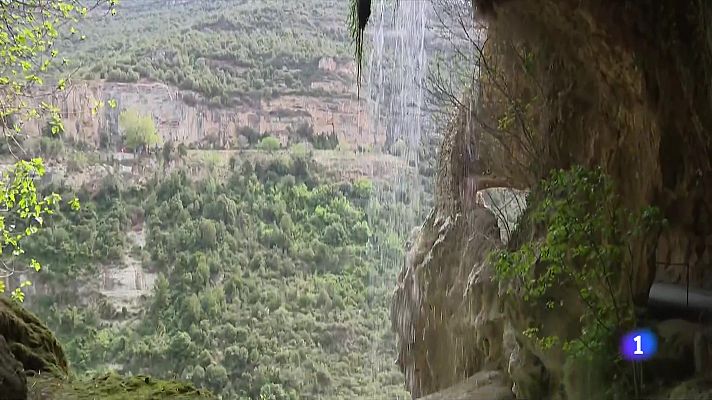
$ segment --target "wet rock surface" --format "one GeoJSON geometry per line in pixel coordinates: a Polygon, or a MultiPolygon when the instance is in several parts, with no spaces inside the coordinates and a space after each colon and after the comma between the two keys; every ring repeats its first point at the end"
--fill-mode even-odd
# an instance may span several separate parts
{"type": "MultiPolygon", "coordinates": [[[[566,306],[555,313],[533,307],[516,297],[506,300],[487,261],[487,252],[502,245],[494,217],[471,197],[468,170],[478,171],[464,156],[473,142],[487,167],[515,187],[531,188],[553,168],[567,169],[573,165],[600,166],[616,183],[618,192],[626,208],[658,207],[669,223],[659,235],[629,244],[633,268],[629,289],[638,306],[645,305],[651,284],[656,281],[684,284],[688,266],[693,287],[709,287],[712,225],[712,125],[712,86],[694,90],[712,72],[712,43],[705,41],[712,29],[699,22],[712,13],[710,3],[664,0],[654,3],[624,3],[610,1],[512,0],[479,2],[488,4],[488,44],[484,51],[515,92],[508,94],[537,109],[528,132],[535,145],[536,157],[527,159],[519,147],[501,148],[482,133],[484,125],[496,126],[508,100],[484,81],[476,106],[459,110],[445,133],[439,159],[435,208],[414,238],[393,298],[392,322],[399,341],[399,362],[414,398],[435,394],[466,381],[480,371],[503,371],[503,386],[509,386],[519,399],[590,399],[603,394],[608,385],[596,372],[602,370],[568,360],[559,349],[543,351],[521,335],[532,320],[547,328],[546,335],[568,338],[579,329],[582,303],[569,293],[558,293],[566,306]],[[513,44],[527,49],[532,56],[526,77],[505,51],[513,44]]],[[[709,334],[697,327],[693,330],[681,323],[668,321],[660,325],[662,342],[671,347],[660,354],[675,371],[650,364],[657,374],[666,375],[673,392],[662,388],[650,398],[710,398],[706,380],[689,375],[704,375],[710,366],[709,334]]],[[[524,231],[519,244],[536,239],[537,232],[524,231]]]]}
{"type": "MultiPolygon", "coordinates": [[[[478,207],[467,214],[445,217],[432,213],[424,224],[407,256],[406,268],[400,273],[391,311],[393,329],[398,333],[400,351],[398,362],[405,373],[408,387],[415,398],[455,384],[483,369],[505,369],[515,347],[503,349],[505,321],[497,285],[492,280],[493,272],[485,257],[499,242],[500,233],[494,215],[484,207],[478,207]]],[[[514,341],[507,345],[516,346],[514,341]]]]}

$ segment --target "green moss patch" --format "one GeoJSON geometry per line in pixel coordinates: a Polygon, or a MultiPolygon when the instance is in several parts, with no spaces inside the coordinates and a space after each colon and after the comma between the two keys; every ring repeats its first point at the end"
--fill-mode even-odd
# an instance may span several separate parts
{"type": "Polygon", "coordinates": [[[23,364],[24,369],[39,372],[49,372],[61,375],[68,375],[68,363],[62,348],[51,331],[33,314],[7,298],[0,297],[0,333],[8,343],[15,358],[23,364]]]}
{"type": "Polygon", "coordinates": [[[207,390],[197,389],[191,384],[180,382],[159,380],[140,375],[129,377],[123,377],[113,373],[109,373],[87,380],[67,381],[49,377],[38,376],[30,379],[28,383],[29,388],[29,400],[45,399],[50,400],[92,400],[96,399],[111,400],[129,399],[134,400],[144,400],[175,399],[179,400],[210,399],[214,398],[207,390]]]}

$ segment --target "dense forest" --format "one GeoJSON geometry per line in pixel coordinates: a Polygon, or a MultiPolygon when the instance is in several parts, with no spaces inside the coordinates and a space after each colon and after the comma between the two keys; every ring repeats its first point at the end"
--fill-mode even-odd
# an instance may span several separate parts
{"type": "MultiPolygon", "coordinates": [[[[33,195],[47,194],[47,208],[62,199],[70,201],[39,216],[21,250],[6,259],[13,270],[3,281],[6,293],[35,313],[57,337],[82,393],[119,373],[119,387],[133,378],[188,382],[223,399],[248,400],[347,399],[408,399],[399,367],[389,313],[392,288],[403,262],[406,240],[430,203],[435,137],[420,149],[408,149],[404,141],[395,141],[388,154],[340,150],[337,133],[317,134],[307,122],[289,128],[286,142],[250,126],[229,133],[245,144],[238,150],[213,151],[160,137],[152,111],[121,107],[111,98],[104,105],[92,105],[92,113],[115,113],[120,146],[94,146],[66,135],[58,106],[42,111],[51,115],[40,136],[22,135],[0,146],[0,157],[12,164],[18,151],[35,157],[22,179],[32,182],[33,195]],[[326,154],[338,162],[340,157],[363,158],[348,174],[318,160],[326,154]],[[400,172],[375,173],[371,162],[388,162],[400,172]],[[419,151],[426,161],[418,165],[406,162],[408,152],[419,151]],[[13,272],[18,265],[29,265],[38,271],[13,272]],[[411,185],[416,183],[428,191],[414,196],[411,185]]],[[[315,81],[334,80],[351,85],[355,78],[339,70],[352,57],[346,21],[349,8],[337,1],[215,0],[211,1],[124,0],[117,8],[91,10],[59,28],[65,34],[55,38],[63,60],[49,68],[71,72],[71,79],[127,83],[158,82],[191,94],[213,106],[229,107],[249,98],[275,97],[287,94],[324,95],[310,85],[315,81]],[[327,71],[318,64],[325,59],[337,61],[337,67],[327,71]]]]}
{"type": "MultiPolygon", "coordinates": [[[[311,82],[322,77],[318,67],[319,59],[326,57],[348,60],[351,54],[346,23],[348,8],[336,0],[321,1],[307,0],[292,2],[268,0],[219,0],[207,2],[139,1],[123,1],[115,16],[97,16],[80,25],[81,34],[70,35],[62,45],[68,49],[65,56],[71,68],[78,68],[73,77],[81,79],[102,79],[118,82],[134,82],[145,80],[164,83],[197,93],[215,105],[229,106],[246,97],[278,95],[288,93],[312,93],[311,82]]],[[[350,82],[354,77],[335,74],[332,78],[350,82]]]]}
{"type": "MultiPolygon", "coordinates": [[[[71,363],[79,371],[91,374],[115,368],[127,373],[148,373],[159,377],[188,379],[229,399],[405,398],[401,375],[393,364],[395,357],[387,316],[388,293],[400,262],[408,219],[415,218],[407,203],[379,201],[393,196],[389,189],[366,178],[341,183],[328,182],[308,153],[297,149],[289,153],[268,157],[260,162],[232,162],[227,180],[207,171],[201,179],[192,178],[179,166],[166,176],[159,174],[143,187],[128,187],[117,176],[107,175],[95,191],[80,190],[81,211],[60,211],[47,220],[49,227],[38,234],[26,250],[46,267],[35,279],[35,293],[27,300],[63,341],[71,363]],[[135,263],[157,278],[150,294],[138,307],[118,306],[92,288],[106,268],[118,268],[135,263]],[[136,232],[146,236],[144,246],[129,237],[136,232]]],[[[43,189],[69,194],[70,188],[56,186],[43,189]]]]}

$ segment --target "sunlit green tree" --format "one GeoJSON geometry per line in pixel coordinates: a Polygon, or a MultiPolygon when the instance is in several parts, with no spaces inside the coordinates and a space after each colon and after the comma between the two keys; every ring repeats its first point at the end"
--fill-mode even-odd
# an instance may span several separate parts
{"type": "MultiPolygon", "coordinates": [[[[0,3],[0,59],[2,66],[0,73],[0,127],[6,141],[17,144],[21,151],[21,136],[24,126],[28,121],[43,118],[48,118],[48,131],[52,134],[59,134],[64,130],[58,107],[47,100],[53,92],[65,90],[67,83],[66,77],[57,76],[56,72],[65,62],[55,45],[65,34],[83,39],[74,26],[92,10],[104,4],[113,14],[116,0],[99,0],[89,4],[78,0],[33,0],[29,1],[9,0],[0,3]]],[[[44,174],[45,170],[41,159],[17,161],[15,165],[3,173],[0,183],[0,228],[2,235],[0,250],[0,294],[6,290],[6,279],[13,275],[26,269],[39,271],[40,265],[35,259],[31,259],[27,268],[19,267],[17,257],[25,253],[21,243],[44,226],[44,217],[53,213],[61,198],[56,194],[44,196],[38,193],[34,180],[44,174]]],[[[12,297],[19,301],[24,299],[23,287],[29,285],[30,281],[23,281],[12,292],[12,297]]],[[[70,204],[77,209],[79,204],[75,198],[70,204]]]]}
{"type": "Polygon", "coordinates": [[[120,128],[123,132],[125,145],[132,151],[141,150],[146,150],[160,143],[160,138],[158,135],[155,125],[151,116],[141,116],[138,112],[131,110],[126,110],[120,114],[119,121],[120,128]]]}
{"type": "Polygon", "coordinates": [[[276,138],[271,136],[267,136],[260,140],[257,147],[261,150],[272,152],[279,150],[281,146],[280,141],[276,138]]]}

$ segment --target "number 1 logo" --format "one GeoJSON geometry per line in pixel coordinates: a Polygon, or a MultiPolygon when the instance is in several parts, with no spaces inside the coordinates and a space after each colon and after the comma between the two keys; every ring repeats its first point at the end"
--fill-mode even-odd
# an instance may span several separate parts
{"type": "Polygon", "coordinates": [[[639,335],[633,338],[636,343],[636,350],[634,351],[634,355],[643,355],[644,353],[642,350],[642,337],[643,336],[639,335]]]}
{"type": "Polygon", "coordinates": [[[649,329],[641,329],[626,333],[621,339],[620,344],[620,353],[623,358],[629,361],[644,361],[654,356],[657,351],[657,336],[649,329]]]}

